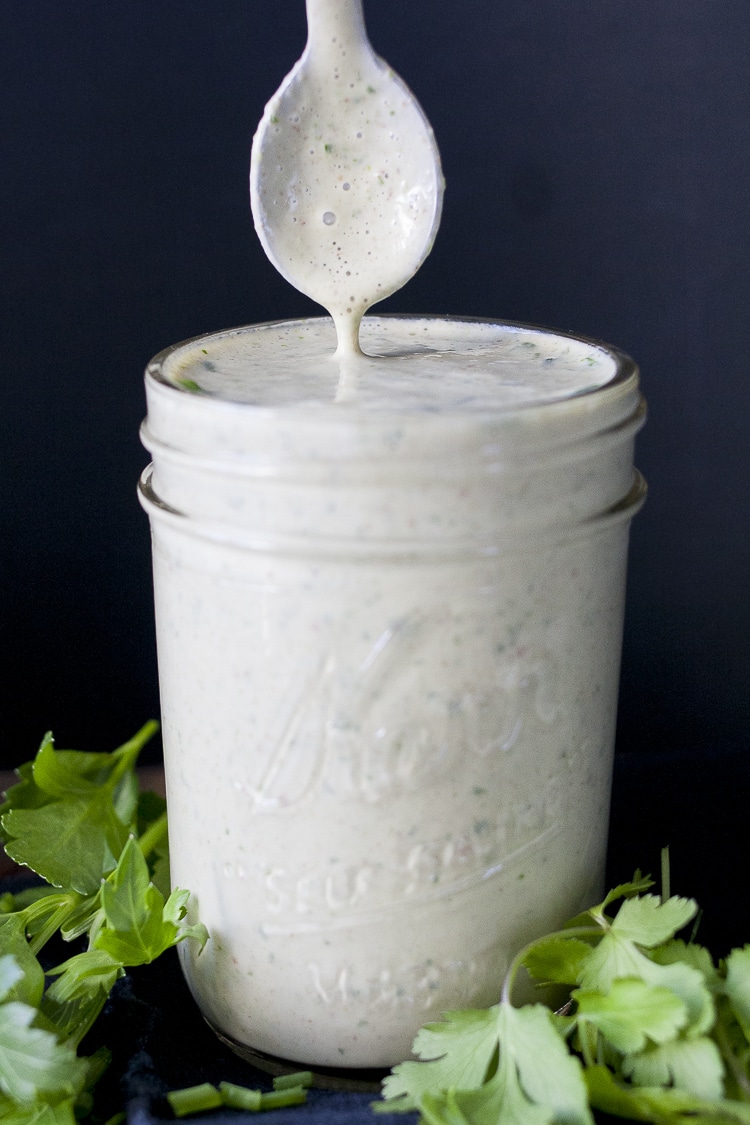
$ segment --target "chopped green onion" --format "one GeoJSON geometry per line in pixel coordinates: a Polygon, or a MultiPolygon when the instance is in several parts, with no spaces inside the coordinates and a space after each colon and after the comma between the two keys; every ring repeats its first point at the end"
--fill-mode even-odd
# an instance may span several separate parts
{"type": "Polygon", "coordinates": [[[247,1088],[226,1082],[221,1082],[219,1088],[223,1104],[231,1108],[240,1109],[247,1111],[256,1112],[261,1109],[261,1090],[247,1088]]]}
{"type": "Polygon", "coordinates": [[[269,1109],[289,1107],[296,1105],[304,1104],[306,1100],[306,1089],[301,1086],[295,1086],[285,1089],[281,1089],[262,1094],[261,1101],[261,1109],[265,1110],[269,1109]]]}
{"type": "Polygon", "coordinates": [[[219,1107],[223,1104],[222,1094],[211,1083],[204,1083],[195,1086],[169,1092],[166,1097],[176,1117],[181,1117],[219,1107]]]}
{"type": "Polygon", "coordinates": [[[313,1074],[310,1070],[303,1071],[276,1076],[273,1080],[273,1084],[274,1090],[281,1090],[296,1087],[308,1088],[312,1085],[313,1079],[313,1074]]]}

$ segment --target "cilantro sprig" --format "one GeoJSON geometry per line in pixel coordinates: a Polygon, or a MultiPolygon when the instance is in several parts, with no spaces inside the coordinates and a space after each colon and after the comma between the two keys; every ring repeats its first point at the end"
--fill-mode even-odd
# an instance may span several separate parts
{"type": "Polygon", "coordinates": [[[734,951],[717,966],[706,948],[677,936],[699,913],[695,901],[677,896],[659,897],[648,892],[652,881],[637,874],[632,882],[616,887],[603,901],[572,920],[562,930],[534,941],[518,954],[507,973],[499,1003],[490,1009],[446,1013],[443,1022],[426,1025],[417,1035],[412,1049],[417,1058],[398,1065],[383,1082],[383,1100],[372,1107],[381,1113],[420,1111],[422,1125],[593,1125],[592,1109],[657,1125],[750,1125],[750,945],[734,951]],[[569,1001],[556,1014],[542,1004],[512,1005],[514,984],[523,969],[540,985],[567,985],[569,1001]]]}
{"type": "Polygon", "coordinates": [[[129,967],[149,963],[170,947],[190,938],[203,946],[208,936],[204,926],[186,924],[187,890],[168,891],[165,801],[152,793],[139,793],[135,767],[140,751],[158,727],[154,722],[146,724],[134,737],[110,754],[55,749],[51,734],[46,735],[34,760],[18,768],[19,782],[8,790],[0,810],[0,831],[7,855],[40,876],[43,884],[16,895],[5,894],[0,901],[0,1120],[3,1125],[73,1125],[92,1109],[92,1089],[110,1061],[105,1049],[82,1058],[77,1049],[99,1014],[113,986],[129,967]],[[43,968],[38,956],[58,933],[66,941],[85,937],[87,948],[51,968],[43,968]]]}

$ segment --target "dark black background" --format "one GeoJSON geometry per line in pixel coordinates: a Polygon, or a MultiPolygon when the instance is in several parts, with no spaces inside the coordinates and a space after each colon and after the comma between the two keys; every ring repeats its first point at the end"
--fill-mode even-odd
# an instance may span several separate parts
{"type": "MultiPolygon", "coordinates": [[[[717,755],[745,750],[750,662],[748,596],[748,354],[750,195],[750,4],[739,0],[367,0],[368,27],[376,48],[412,86],[437,131],[448,185],[441,234],[421,274],[382,308],[520,319],[601,337],[638,358],[651,413],[638,445],[638,463],[652,486],[649,501],[634,523],[618,748],[703,759],[708,772],[717,755]]],[[[59,746],[110,749],[158,711],[147,520],[135,500],[136,479],[147,459],[136,434],[144,411],[141,372],[150,355],[178,339],[241,323],[318,311],[277,276],[253,236],[246,175],[251,137],[265,101],[303,50],[304,0],[5,0],[0,17],[1,120],[0,219],[2,223],[0,440],[0,766],[30,758],[45,728],[53,727],[59,746]]]]}

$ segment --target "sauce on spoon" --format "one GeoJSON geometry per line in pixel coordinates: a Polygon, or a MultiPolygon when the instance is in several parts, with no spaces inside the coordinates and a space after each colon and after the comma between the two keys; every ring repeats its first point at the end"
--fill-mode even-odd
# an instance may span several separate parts
{"type": "Polygon", "coordinates": [[[250,179],[252,209],[257,233],[270,260],[289,282],[326,308],[335,322],[340,359],[360,354],[359,327],[365,310],[403,286],[415,273],[431,249],[440,219],[443,185],[440,161],[432,130],[418,103],[401,79],[374,52],[366,35],[361,0],[307,0],[308,40],[303,55],[267,105],[253,142],[250,179]]]}

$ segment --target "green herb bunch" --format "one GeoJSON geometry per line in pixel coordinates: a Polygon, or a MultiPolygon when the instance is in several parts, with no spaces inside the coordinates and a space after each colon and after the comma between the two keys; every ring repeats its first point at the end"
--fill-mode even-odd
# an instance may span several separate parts
{"type": "Polygon", "coordinates": [[[135,764],[141,749],[158,727],[149,722],[129,741],[111,753],[57,751],[48,733],[34,760],[16,770],[20,779],[7,793],[0,810],[1,837],[9,857],[40,875],[45,884],[20,893],[0,895],[0,1122],[4,1125],[70,1125],[93,1109],[92,1089],[110,1061],[106,1049],[82,1058],[79,1045],[101,1011],[116,980],[130,967],[151,962],[167,949],[186,938],[206,943],[206,927],[185,923],[188,890],[169,891],[165,802],[154,793],[139,793],[135,764]],[[87,949],[45,970],[38,957],[51,938],[59,934],[66,941],[87,936],[87,949]]]}
{"type": "Polygon", "coordinates": [[[659,1125],[750,1125],[750,946],[735,950],[717,966],[706,948],[675,936],[698,915],[694,900],[646,894],[653,881],[636,873],[633,882],[616,887],[602,902],[569,922],[562,931],[538,939],[519,953],[508,970],[500,1002],[489,1009],[445,1013],[444,1022],[428,1024],[418,1033],[413,1049],[419,1060],[401,1063],[383,1083],[383,1100],[372,1107],[385,1112],[420,1110],[423,1125],[593,1125],[592,1109],[659,1125]],[[570,999],[557,1013],[538,1003],[515,1008],[510,999],[520,970],[525,969],[536,983],[568,986],[570,999]]]}

